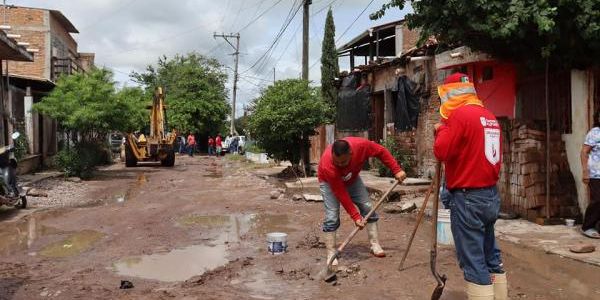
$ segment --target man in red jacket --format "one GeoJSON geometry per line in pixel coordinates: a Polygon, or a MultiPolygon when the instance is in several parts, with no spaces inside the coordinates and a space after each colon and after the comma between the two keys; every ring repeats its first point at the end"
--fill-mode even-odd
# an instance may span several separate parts
{"type": "Polygon", "coordinates": [[[507,299],[507,282],[494,232],[494,225],[498,217],[500,205],[500,198],[496,184],[498,180],[501,164],[501,129],[494,115],[486,109],[478,98],[474,86],[465,74],[456,73],[449,76],[438,89],[442,104],[440,110],[443,122],[435,125],[436,133],[434,153],[438,160],[444,163],[446,183],[450,196],[449,202],[451,211],[451,226],[459,264],[463,270],[467,286],[468,299],[477,299],[502,300],[507,299]]]}
{"type": "MultiPolygon", "coordinates": [[[[320,184],[320,190],[324,200],[325,218],[322,228],[324,232],[328,260],[334,255],[336,244],[336,231],[340,225],[339,214],[340,203],[354,221],[355,225],[361,229],[366,225],[371,247],[371,252],[377,257],[385,257],[385,253],[379,244],[377,226],[378,215],[374,214],[366,221],[362,219],[371,209],[373,205],[370,201],[368,192],[359,174],[366,161],[371,157],[376,157],[391,169],[396,179],[401,182],[406,178],[406,174],[401,168],[387,149],[378,144],[363,138],[349,137],[335,142],[326,149],[320,160],[318,171],[318,176],[320,184]]],[[[337,259],[332,263],[337,266],[337,259]]]]}

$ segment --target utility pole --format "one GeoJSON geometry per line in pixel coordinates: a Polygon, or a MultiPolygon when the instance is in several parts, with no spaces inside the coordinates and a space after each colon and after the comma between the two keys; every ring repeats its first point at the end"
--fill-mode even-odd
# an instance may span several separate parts
{"type": "Polygon", "coordinates": [[[312,0],[304,0],[303,9],[303,42],[302,65],[302,79],[308,81],[309,76],[308,75],[309,69],[308,65],[309,55],[309,7],[311,3],[312,5],[312,0]]]}
{"type": "Polygon", "coordinates": [[[273,84],[275,84],[276,80],[276,69],[274,66],[273,71],[273,84]]]}
{"type": "Polygon", "coordinates": [[[235,62],[234,71],[233,91],[232,100],[231,122],[230,125],[230,135],[238,135],[235,125],[236,102],[237,88],[238,75],[239,53],[240,55],[239,49],[240,35],[239,33],[235,34],[218,34],[214,33],[213,37],[215,38],[220,37],[224,39],[230,46],[232,46],[235,52],[231,55],[234,55],[234,64],[235,62]],[[236,38],[235,46],[228,38],[236,38]]]}

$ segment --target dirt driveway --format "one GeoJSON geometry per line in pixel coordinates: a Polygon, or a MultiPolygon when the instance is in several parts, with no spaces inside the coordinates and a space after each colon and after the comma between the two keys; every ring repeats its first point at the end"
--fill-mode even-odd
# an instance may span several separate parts
{"type": "MultiPolygon", "coordinates": [[[[84,183],[86,187],[73,195],[59,189],[68,200],[69,207],[31,209],[21,212],[0,210],[0,299],[429,299],[434,283],[429,272],[429,222],[422,226],[407,262],[408,269],[398,273],[397,267],[414,223],[414,215],[382,214],[380,226],[382,243],[389,256],[383,260],[369,256],[366,233],[360,233],[339,262],[351,270],[340,277],[335,287],[321,282],[317,275],[324,263],[324,250],[319,240],[322,204],[293,201],[286,196],[276,200],[270,200],[270,193],[281,187],[275,179],[266,179],[253,174],[256,166],[226,159],[180,157],[172,170],[149,165],[125,170],[120,164],[100,172],[99,178],[84,183]],[[289,252],[283,255],[273,256],[267,253],[265,234],[274,231],[288,232],[289,252]],[[119,289],[122,280],[133,282],[133,289],[119,289]]],[[[600,299],[598,268],[503,243],[506,250],[505,264],[509,272],[512,299],[600,299]]],[[[442,299],[465,299],[462,277],[451,248],[442,248],[439,257],[439,268],[450,277],[442,299]]],[[[352,229],[348,218],[343,215],[341,233],[342,237],[352,229]]]]}

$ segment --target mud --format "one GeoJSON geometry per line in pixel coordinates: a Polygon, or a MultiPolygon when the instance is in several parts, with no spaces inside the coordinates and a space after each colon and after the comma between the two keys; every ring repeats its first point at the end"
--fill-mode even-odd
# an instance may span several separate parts
{"type": "MultiPolygon", "coordinates": [[[[421,226],[402,272],[396,270],[415,221],[415,214],[380,214],[380,239],[388,256],[382,259],[371,257],[366,233],[360,232],[341,255],[337,285],[324,284],[317,276],[325,264],[325,249],[320,237],[320,224],[322,220],[322,205],[285,199],[270,199],[270,192],[282,186],[276,179],[253,175],[256,169],[241,162],[215,158],[178,156],[175,167],[144,166],[131,169],[118,165],[100,171],[98,178],[83,183],[77,194],[72,196],[60,189],[49,189],[49,196],[69,204],[49,211],[27,210],[16,213],[12,210],[0,210],[0,299],[371,299],[428,299],[436,284],[429,272],[429,236],[432,225],[427,221],[421,226]],[[266,250],[266,232],[282,231],[288,234],[288,252],[282,255],[270,255],[266,250]],[[132,281],[134,289],[120,289],[121,280],[132,281]],[[87,206],[82,203],[98,203],[87,206]]],[[[505,264],[509,272],[512,299],[598,299],[600,292],[597,280],[598,269],[581,263],[503,243],[505,264]]],[[[438,257],[438,266],[449,278],[442,299],[465,299],[464,285],[453,249],[441,247],[438,257]]],[[[338,236],[338,243],[353,229],[351,221],[342,211],[342,224],[338,236]]]]}

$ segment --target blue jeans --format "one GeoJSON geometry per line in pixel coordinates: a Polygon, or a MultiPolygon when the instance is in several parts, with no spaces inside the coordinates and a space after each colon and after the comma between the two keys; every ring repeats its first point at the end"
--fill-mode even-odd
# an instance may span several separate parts
{"type": "Polygon", "coordinates": [[[497,187],[476,189],[458,189],[450,191],[451,227],[458,260],[466,281],[481,285],[492,285],[490,273],[504,273],[501,256],[494,234],[494,225],[498,217],[500,206],[500,200],[497,187]]]}
{"type": "Polygon", "coordinates": [[[209,146],[208,149],[208,154],[209,156],[213,155],[215,151],[213,146],[209,146]]]}
{"type": "MultiPolygon", "coordinates": [[[[323,223],[322,230],[325,232],[329,232],[336,231],[340,225],[339,210],[340,212],[340,203],[331,189],[328,183],[324,182],[320,184],[320,190],[324,200],[325,214],[325,219],[323,223]]],[[[354,183],[346,188],[353,202],[358,208],[362,217],[366,216],[373,206],[370,200],[368,191],[361,178],[359,176],[354,183]]],[[[377,222],[379,216],[375,212],[367,221],[368,223],[377,222]]]]}

